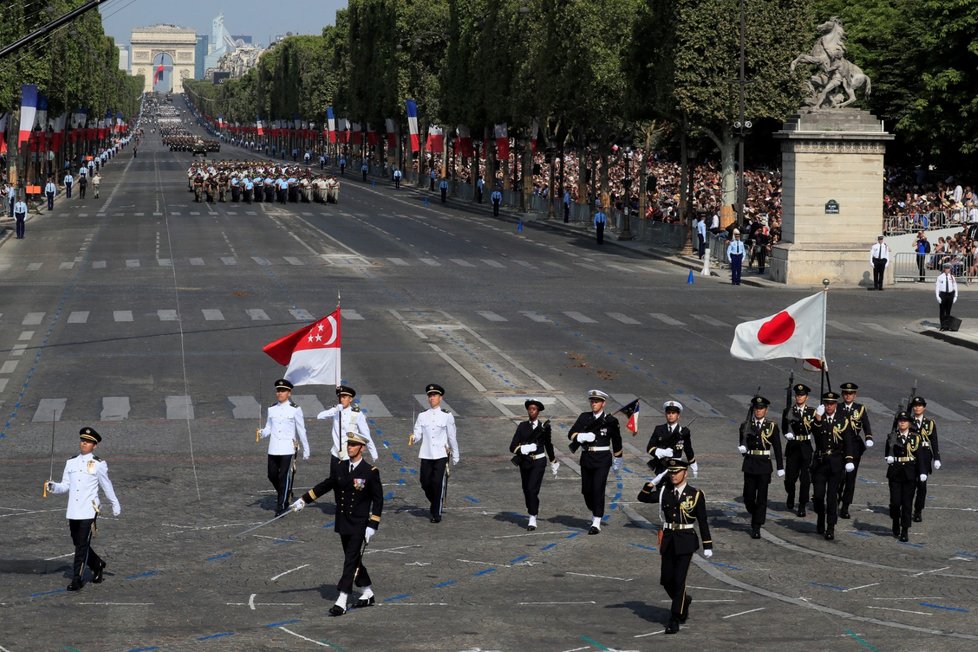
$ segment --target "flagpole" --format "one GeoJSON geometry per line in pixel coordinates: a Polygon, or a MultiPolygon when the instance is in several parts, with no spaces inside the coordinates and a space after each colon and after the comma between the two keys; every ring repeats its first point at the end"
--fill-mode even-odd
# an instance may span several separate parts
{"type": "MultiPolygon", "coordinates": [[[[824,392],[824,388],[827,372],[826,338],[827,304],[827,294],[830,283],[829,278],[823,278],[822,282],[823,286],[823,308],[822,312],[823,318],[821,337],[822,335],[821,351],[820,396],[824,392]]],[[[828,384],[831,392],[831,383],[828,384]]]]}
{"type": "MultiPolygon", "coordinates": [[[[334,366],[335,386],[338,388],[340,385],[340,359],[338,354],[336,365],[334,366]]],[[[336,310],[340,310],[341,296],[340,291],[341,290],[337,289],[337,299],[336,310]]],[[[344,433],[340,432],[341,439],[341,445],[344,433]]],[[[336,325],[339,327],[339,324],[336,325]]]]}

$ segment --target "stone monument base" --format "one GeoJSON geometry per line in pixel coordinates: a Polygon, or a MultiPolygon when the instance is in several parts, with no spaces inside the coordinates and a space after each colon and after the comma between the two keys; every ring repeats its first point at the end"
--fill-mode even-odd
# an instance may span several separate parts
{"type": "MultiPolygon", "coordinates": [[[[871,288],[873,284],[872,269],[869,259],[869,249],[872,243],[866,244],[812,244],[782,243],[774,246],[768,263],[771,279],[789,285],[802,285],[821,286],[823,279],[827,279],[834,285],[871,288]]],[[[893,283],[892,265],[887,268],[884,278],[884,286],[893,283]]]]}

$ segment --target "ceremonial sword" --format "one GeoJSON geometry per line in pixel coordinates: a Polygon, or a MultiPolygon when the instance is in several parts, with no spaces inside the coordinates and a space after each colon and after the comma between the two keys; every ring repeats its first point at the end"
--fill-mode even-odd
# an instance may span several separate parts
{"type": "Polygon", "coordinates": [[[259,388],[257,396],[259,408],[258,421],[258,427],[256,430],[256,438],[255,442],[258,443],[260,440],[260,432],[262,428],[261,419],[262,404],[261,401],[261,372],[259,368],[258,379],[259,388]]]}
{"type": "Polygon", "coordinates": [[[49,480],[44,483],[42,491],[42,498],[46,498],[48,485],[53,481],[53,470],[55,446],[55,420],[56,412],[52,411],[52,422],[51,449],[50,459],[49,480]]]}
{"type": "Polygon", "coordinates": [[[255,530],[265,526],[284,517],[292,512],[292,509],[289,509],[281,514],[267,521],[254,526],[233,536],[236,538],[242,536],[255,530]]]}

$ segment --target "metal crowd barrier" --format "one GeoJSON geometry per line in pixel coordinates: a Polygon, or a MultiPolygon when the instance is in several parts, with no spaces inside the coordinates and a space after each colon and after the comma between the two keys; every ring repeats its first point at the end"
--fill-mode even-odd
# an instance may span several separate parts
{"type": "MultiPolygon", "coordinates": [[[[942,272],[943,255],[933,253],[922,256],[912,252],[899,252],[894,254],[891,260],[895,282],[917,282],[921,281],[933,283],[942,272]],[[923,274],[921,274],[920,265],[921,257],[923,261],[923,274]]],[[[962,279],[967,282],[967,269],[974,263],[969,257],[947,254],[952,265],[951,272],[958,280],[962,279]]]]}

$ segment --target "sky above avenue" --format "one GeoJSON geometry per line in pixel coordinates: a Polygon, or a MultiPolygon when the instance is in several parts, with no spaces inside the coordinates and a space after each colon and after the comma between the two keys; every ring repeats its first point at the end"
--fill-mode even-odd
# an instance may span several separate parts
{"type": "Polygon", "coordinates": [[[267,46],[270,38],[290,32],[297,34],[319,34],[325,24],[333,24],[336,10],[347,6],[347,0],[109,0],[100,7],[106,34],[113,37],[117,45],[128,45],[132,28],[166,23],[194,29],[199,34],[210,34],[212,19],[223,11],[225,28],[233,35],[252,35],[256,42],[267,46]]]}

